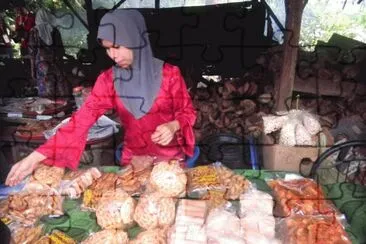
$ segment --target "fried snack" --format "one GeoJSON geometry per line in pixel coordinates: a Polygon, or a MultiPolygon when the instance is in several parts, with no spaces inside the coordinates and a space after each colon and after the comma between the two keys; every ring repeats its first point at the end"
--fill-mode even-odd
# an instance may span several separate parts
{"type": "Polygon", "coordinates": [[[37,226],[35,227],[22,227],[18,228],[13,232],[12,237],[14,243],[18,244],[28,244],[33,243],[39,239],[42,233],[42,228],[41,226],[37,226]]]}
{"type": "Polygon", "coordinates": [[[62,206],[62,197],[59,195],[47,192],[42,194],[40,193],[21,193],[9,195],[9,215],[14,218],[18,221],[25,224],[33,224],[40,217],[44,215],[63,215],[62,206]]]}
{"type": "Polygon", "coordinates": [[[134,215],[134,219],[142,228],[147,229],[152,229],[160,227],[164,227],[172,225],[174,221],[175,217],[175,203],[173,199],[168,197],[163,196],[161,193],[156,192],[151,194],[146,194],[140,197],[140,199],[136,207],[134,215]]]}
{"type": "Polygon", "coordinates": [[[122,230],[108,229],[107,230],[103,230],[92,234],[85,240],[80,243],[83,244],[95,244],[99,243],[108,244],[128,244],[129,242],[127,233],[122,230]]]}
{"type": "Polygon", "coordinates": [[[133,196],[135,196],[139,195],[143,192],[145,188],[151,173],[152,167],[152,166],[149,162],[148,164],[149,166],[144,165],[146,166],[143,168],[139,168],[137,172],[133,165],[129,165],[124,168],[123,172],[122,172],[118,174],[118,178],[116,183],[116,187],[121,188],[129,194],[133,196]]]}
{"type": "Polygon", "coordinates": [[[41,163],[35,170],[23,190],[29,192],[47,191],[51,191],[52,189],[56,189],[60,186],[61,180],[64,174],[64,168],[61,168],[52,166],[48,166],[44,164],[41,163]]]}
{"type": "Polygon", "coordinates": [[[72,171],[65,176],[60,191],[62,195],[65,195],[72,199],[79,198],[84,191],[95,181],[102,176],[101,172],[96,168],[94,167],[86,170],[72,171]]]}
{"type": "Polygon", "coordinates": [[[221,165],[222,166],[216,166],[217,168],[217,172],[221,182],[226,188],[227,190],[226,189],[225,199],[230,200],[237,200],[239,199],[241,194],[247,190],[250,184],[250,183],[245,177],[240,175],[236,175],[233,171],[221,165]]]}
{"type": "Polygon", "coordinates": [[[331,244],[336,243],[343,244],[347,244],[351,243],[343,227],[335,217],[325,216],[300,216],[292,216],[285,219],[284,227],[282,225],[282,230],[285,236],[284,243],[295,244],[306,244],[310,243],[317,244],[331,244]]]}
{"type": "Polygon", "coordinates": [[[272,180],[267,183],[273,191],[275,197],[276,205],[276,215],[286,216],[286,217],[292,214],[307,215],[335,215],[337,212],[334,206],[330,202],[325,199],[325,195],[321,189],[312,179],[305,179],[285,180],[272,180]]]}
{"type": "Polygon", "coordinates": [[[9,200],[7,199],[3,199],[5,200],[0,200],[0,218],[5,217],[7,214],[9,210],[9,200]]]}
{"type": "Polygon", "coordinates": [[[165,161],[159,162],[153,169],[151,173],[150,180],[151,185],[153,189],[168,197],[177,197],[184,193],[186,189],[187,179],[186,174],[180,166],[178,161],[173,160],[169,162],[165,161]]]}
{"type": "Polygon", "coordinates": [[[133,156],[131,160],[130,165],[132,165],[134,173],[138,173],[142,171],[147,170],[151,171],[153,165],[154,159],[154,158],[150,156],[143,155],[141,156],[133,156]]]}
{"type": "Polygon", "coordinates": [[[94,209],[94,211],[97,206],[98,202],[102,196],[104,192],[105,192],[112,189],[116,189],[117,179],[118,179],[118,175],[114,173],[103,173],[101,177],[95,180],[91,186],[90,185],[89,189],[84,192],[83,203],[83,207],[94,209]]]}
{"type": "Polygon", "coordinates": [[[220,191],[225,192],[225,186],[221,182],[218,175],[216,167],[212,165],[206,165],[204,166],[199,166],[188,170],[187,173],[188,183],[187,192],[189,197],[194,198],[202,198],[210,190],[220,191]]]}
{"type": "Polygon", "coordinates": [[[121,189],[116,189],[105,192],[99,201],[96,211],[97,221],[100,226],[105,229],[126,229],[131,227],[134,223],[133,216],[136,204],[134,199],[121,189]]]}
{"type": "Polygon", "coordinates": [[[142,186],[137,177],[137,176],[134,171],[132,166],[131,165],[127,165],[122,174],[118,174],[118,177],[116,181],[116,187],[122,189],[131,195],[137,195],[140,193],[141,187],[142,186]]]}
{"type": "Polygon", "coordinates": [[[206,200],[208,205],[208,208],[209,210],[221,207],[221,206],[225,205],[226,202],[227,204],[227,200],[225,198],[225,192],[219,191],[210,190],[206,195],[202,197],[202,200],[206,200]]]}
{"type": "Polygon", "coordinates": [[[167,230],[165,229],[150,229],[152,230],[147,230],[140,233],[139,233],[135,239],[129,242],[129,244],[165,244],[167,243],[166,238],[167,240],[167,230]]]}
{"type": "Polygon", "coordinates": [[[58,243],[65,244],[76,244],[76,241],[71,238],[64,233],[58,230],[54,230],[50,235],[43,236],[43,237],[34,243],[35,244],[60,244],[58,243]]]}

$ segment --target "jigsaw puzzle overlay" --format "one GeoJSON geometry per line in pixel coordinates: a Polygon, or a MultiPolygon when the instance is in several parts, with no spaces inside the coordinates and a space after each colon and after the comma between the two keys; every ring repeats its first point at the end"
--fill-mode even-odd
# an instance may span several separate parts
{"type": "MultiPolygon", "coordinates": [[[[266,8],[262,3],[247,3],[168,9],[139,9],[146,21],[147,32],[143,34],[144,43],[150,42],[153,53],[158,58],[178,67],[183,78],[196,113],[196,118],[193,124],[195,146],[200,148],[199,162],[206,165],[219,160],[231,168],[263,168],[268,155],[276,160],[286,160],[290,162],[305,150],[305,155],[311,154],[314,158],[299,158],[300,164],[293,166],[300,175],[308,176],[311,172],[318,183],[326,183],[324,190],[328,196],[342,212],[349,213],[348,221],[354,221],[354,216],[362,215],[365,221],[366,194],[363,188],[341,182],[357,182],[365,185],[365,142],[366,98],[364,66],[366,59],[366,51],[365,46],[348,47],[342,42],[353,43],[346,38],[336,35],[326,43],[320,43],[311,51],[298,50],[298,55],[293,96],[286,99],[287,112],[297,109],[305,110],[315,116],[322,128],[322,132],[311,138],[313,145],[297,145],[295,152],[284,151],[279,144],[281,135],[279,131],[264,135],[263,116],[275,114],[274,83],[281,71],[285,46],[272,42],[271,37],[264,36],[266,8]],[[356,141],[350,144],[342,144],[329,154],[319,157],[333,142],[356,141]],[[320,167],[311,169],[314,160],[320,167]],[[352,202],[345,201],[345,196],[352,197],[352,202]],[[289,156],[281,158],[281,152],[289,156]],[[335,167],[334,162],[341,163],[335,167]]],[[[95,47],[77,60],[70,58],[70,62],[58,63],[59,67],[55,69],[50,68],[45,72],[53,84],[54,91],[67,90],[69,92],[54,95],[52,99],[74,99],[71,88],[82,85],[92,87],[103,70],[113,65],[102,47],[95,41],[95,47]],[[66,80],[69,84],[69,88],[62,88],[66,80]]],[[[13,71],[20,65],[12,61],[1,62],[3,105],[11,98],[25,96],[25,88],[37,85],[28,72],[29,65],[23,64],[24,69],[13,71]]],[[[87,143],[85,151],[81,157],[81,164],[118,164],[124,131],[123,123],[119,132],[104,143],[87,143]],[[108,152],[112,162],[105,162],[102,152],[108,152]]],[[[16,131],[3,144],[13,144],[24,149],[24,156],[38,146],[33,139],[39,135],[34,128],[25,127],[22,132],[28,136],[20,138],[16,131]]],[[[157,97],[158,107],[152,112],[158,114],[171,112],[173,104],[180,104],[187,99],[183,86],[173,96],[157,97]]],[[[101,111],[118,120],[117,109],[106,102],[103,109],[99,111],[90,111],[102,115],[101,111]]],[[[72,29],[75,17],[71,15],[56,16],[56,18],[68,18],[67,25],[58,23],[57,28],[65,30],[72,29]]],[[[62,121],[57,114],[50,114],[52,119],[43,123],[38,129],[52,129],[55,125],[51,120],[62,121]]],[[[96,130],[104,126],[97,123],[79,124],[74,120],[74,125],[84,131],[91,125],[96,130]]],[[[94,92],[100,100],[111,101],[111,95],[98,93],[94,86],[94,92]]],[[[107,11],[99,9],[93,26],[98,26],[101,17],[107,11]]],[[[53,64],[36,62],[37,69],[53,64]]],[[[254,178],[263,179],[262,171],[258,171],[254,178]]],[[[136,141],[146,140],[147,135],[141,135],[136,141]]],[[[69,143],[65,151],[72,151],[73,144],[69,143]]],[[[142,108],[145,101],[143,97],[138,97],[142,108]]],[[[74,142],[75,151],[81,150],[79,144],[74,142]]],[[[71,48],[56,44],[58,49],[71,48]]],[[[172,91],[167,88],[163,91],[169,94],[172,91]]],[[[105,92],[110,88],[100,86],[105,92]]],[[[145,133],[152,134],[154,128],[145,133]]],[[[88,38],[96,40],[96,35],[88,38]]],[[[142,113],[148,113],[143,108],[142,113]]]]}

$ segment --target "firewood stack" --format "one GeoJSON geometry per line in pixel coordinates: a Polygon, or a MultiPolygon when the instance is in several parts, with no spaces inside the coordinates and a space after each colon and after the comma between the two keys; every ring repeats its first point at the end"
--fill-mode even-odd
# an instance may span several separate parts
{"type": "MultiPolygon", "coordinates": [[[[272,96],[273,92],[274,79],[278,76],[281,69],[281,63],[283,48],[280,46],[269,49],[256,59],[258,66],[254,67],[242,77],[234,78],[225,78],[220,82],[209,82],[208,88],[198,88],[192,96],[194,105],[197,110],[197,120],[194,128],[197,142],[204,137],[217,133],[234,133],[240,136],[254,135],[258,137],[263,130],[262,116],[274,113],[273,109],[274,101],[272,96]]],[[[329,129],[334,128],[342,117],[347,117],[359,114],[366,122],[366,101],[363,95],[366,91],[357,86],[347,94],[332,95],[334,91],[327,92],[327,90],[319,90],[319,96],[301,91],[301,85],[298,91],[302,94],[299,99],[292,102],[290,109],[302,109],[318,116],[322,128],[329,129]]],[[[316,77],[314,86],[321,82],[330,81],[336,86],[343,83],[349,86],[348,82],[355,84],[354,79],[358,76],[360,68],[360,57],[356,62],[349,64],[342,64],[338,56],[321,54],[317,56],[312,52],[300,51],[296,73],[295,90],[299,79],[306,82],[310,79],[316,77]]],[[[325,88],[333,89],[330,85],[326,84],[325,88]]],[[[341,90],[346,87],[338,86],[341,90]]],[[[320,86],[313,89],[320,89],[320,86]]]]}

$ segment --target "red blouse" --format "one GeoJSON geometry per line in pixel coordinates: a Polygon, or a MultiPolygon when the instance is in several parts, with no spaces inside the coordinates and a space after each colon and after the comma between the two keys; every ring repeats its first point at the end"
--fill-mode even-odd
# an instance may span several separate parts
{"type": "Polygon", "coordinates": [[[101,116],[108,110],[112,108],[116,110],[125,129],[121,164],[128,164],[133,155],[148,155],[166,158],[184,157],[185,155],[192,156],[195,143],[195,139],[193,131],[193,127],[196,117],[196,113],[189,95],[183,78],[178,67],[168,64],[164,64],[162,75],[162,82],[160,90],[156,99],[152,107],[148,113],[140,119],[136,119],[124,106],[121,99],[117,95],[113,83],[113,74],[111,68],[99,75],[91,93],[83,105],[77,112],[73,114],[68,124],[59,129],[57,133],[44,144],[35,150],[48,158],[43,163],[60,167],[67,167],[71,169],[77,169],[82,154],[85,147],[87,134],[89,129],[97,120],[101,116]],[[151,136],[158,125],[169,122],[177,119],[181,128],[176,134],[171,143],[167,146],[163,146],[156,144],[151,141],[151,136]]]}

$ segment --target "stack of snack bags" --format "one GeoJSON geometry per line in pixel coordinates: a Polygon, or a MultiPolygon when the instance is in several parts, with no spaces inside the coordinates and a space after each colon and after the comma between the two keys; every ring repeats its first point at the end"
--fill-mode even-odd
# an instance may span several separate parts
{"type": "Polygon", "coordinates": [[[240,213],[241,221],[240,219],[242,230],[244,233],[246,243],[250,244],[267,243],[274,243],[279,242],[275,238],[275,219],[273,215],[273,208],[274,204],[272,196],[269,194],[258,190],[253,187],[245,193],[241,195],[240,200],[240,213]]]}
{"type": "Polygon", "coordinates": [[[163,161],[156,164],[153,168],[144,193],[140,198],[135,210],[133,217],[137,224],[144,229],[132,242],[136,244],[141,243],[164,243],[167,238],[167,232],[174,223],[176,215],[176,198],[186,195],[185,194],[187,179],[184,171],[180,166],[180,162],[173,160],[169,161],[163,161]],[[160,240],[164,240],[164,242],[160,242],[160,240]]]}
{"type": "Polygon", "coordinates": [[[214,244],[228,243],[233,244],[245,244],[244,237],[239,217],[237,216],[235,208],[228,202],[225,206],[211,210],[206,220],[206,224],[207,242],[214,244]]]}
{"type": "Polygon", "coordinates": [[[195,200],[181,199],[178,204],[177,212],[176,217],[175,224],[170,230],[168,236],[168,243],[173,244],[189,243],[194,244],[202,244],[207,243],[207,238],[205,229],[204,225],[207,212],[208,208],[206,201],[199,200],[195,200]]]}
{"type": "Polygon", "coordinates": [[[278,226],[279,232],[282,236],[283,242],[291,244],[314,243],[325,244],[338,243],[347,244],[351,242],[345,231],[341,221],[343,217],[336,209],[330,201],[326,200],[322,189],[311,179],[299,178],[301,179],[291,179],[271,180],[267,183],[272,189],[277,202],[276,207],[276,211],[280,216],[284,217],[280,222],[278,226]]]}

